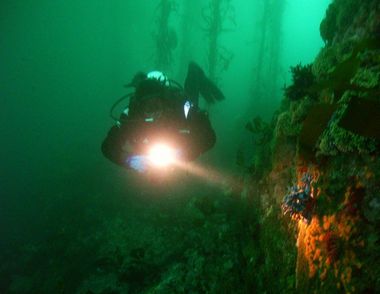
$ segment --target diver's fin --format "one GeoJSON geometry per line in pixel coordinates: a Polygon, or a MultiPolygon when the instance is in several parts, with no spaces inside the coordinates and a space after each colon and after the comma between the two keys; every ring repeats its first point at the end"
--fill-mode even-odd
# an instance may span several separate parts
{"type": "Polygon", "coordinates": [[[199,65],[194,62],[190,62],[188,67],[188,71],[187,76],[185,82],[185,90],[191,101],[196,105],[198,105],[199,94],[201,94],[205,100],[209,103],[214,103],[218,101],[224,100],[224,95],[218,88],[211,80],[207,78],[204,72],[199,65]]]}
{"type": "Polygon", "coordinates": [[[195,63],[194,62],[190,62],[188,66],[188,70],[184,86],[185,91],[192,103],[197,106],[198,104],[200,89],[200,80],[204,77],[204,73],[202,69],[195,63]]]}
{"type": "Polygon", "coordinates": [[[211,80],[204,76],[204,78],[201,82],[200,92],[204,99],[209,103],[214,103],[218,101],[221,101],[225,99],[225,97],[218,87],[214,84],[211,80]]]}

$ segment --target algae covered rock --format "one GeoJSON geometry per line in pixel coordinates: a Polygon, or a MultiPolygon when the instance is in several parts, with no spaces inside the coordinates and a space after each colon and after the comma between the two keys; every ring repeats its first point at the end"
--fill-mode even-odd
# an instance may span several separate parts
{"type": "Polygon", "coordinates": [[[380,77],[380,73],[379,68],[360,68],[352,79],[351,81],[352,83],[361,87],[370,89],[375,87],[379,85],[380,77]]]}
{"type": "Polygon", "coordinates": [[[299,134],[300,130],[300,125],[294,125],[292,122],[292,114],[289,110],[288,112],[284,112],[279,115],[275,129],[275,134],[276,138],[295,137],[299,134]]]}
{"type": "MultiPolygon", "coordinates": [[[[367,11],[362,7],[372,1],[348,0],[334,0],[329,6],[326,12],[325,18],[322,21],[320,25],[320,34],[325,43],[330,44],[334,41],[335,38],[340,38],[345,35],[346,32],[350,27],[353,23],[353,18],[358,15],[360,11],[367,11]]],[[[365,22],[365,19],[360,18],[356,21],[360,23],[360,21],[365,22]]]]}
{"type": "Polygon", "coordinates": [[[348,103],[352,97],[350,92],[345,92],[347,93],[343,96],[339,107],[331,119],[328,126],[322,135],[317,146],[319,155],[336,155],[339,153],[348,153],[357,152],[360,154],[368,154],[376,150],[376,141],[372,138],[368,138],[361,136],[341,127],[339,124],[348,107],[348,103]]]}
{"type": "Polygon", "coordinates": [[[322,48],[317,56],[314,61],[312,67],[312,71],[318,82],[327,78],[328,74],[337,63],[338,62],[338,58],[337,54],[336,49],[335,47],[325,47],[323,48],[322,48]]]}
{"type": "Polygon", "coordinates": [[[323,20],[320,25],[320,34],[323,40],[327,43],[331,43],[336,33],[337,29],[337,23],[336,16],[338,11],[337,6],[335,3],[331,3],[327,9],[325,18],[323,20]]]}

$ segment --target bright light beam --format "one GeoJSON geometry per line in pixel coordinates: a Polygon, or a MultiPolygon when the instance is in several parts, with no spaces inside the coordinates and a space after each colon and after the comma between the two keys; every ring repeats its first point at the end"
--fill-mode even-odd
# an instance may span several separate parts
{"type": "Polygon", "coordinates": [[[176,161],[176,151],[172,148],[169,146],[165,144],[154,144],[148,153],[148,158],[153,165],[157,167],[166,167],[172,164],[176,161]]]}
{"type": "Polygon", "coordinates": [[[186,163],[177,161],[176,166],[187,172],[204,180],[212,184],[214,184],[226,191],[229,190],[231,191],[236,190],[242,190],[243,186],[242,182],[233,177],[228,175],[224,175],[210,168],[203,167],[194,163],[186,163]]]}
{"type": "Polygon", "coordinates": [[[194,163],[187,162],[183,162],[177,159],[177,151],[168,145],[163,143],[159,143],[152,146],[152,147],[148,152],[148,159],[152,165],[158,168],[165,168],[171,165],[175,166],[188,173],[198,177],[212,184],[216,185],[224,190],[242,190],[243,186],[241,182],[230,176],[224,175],[210,168],[203,167],[194,163]]]}

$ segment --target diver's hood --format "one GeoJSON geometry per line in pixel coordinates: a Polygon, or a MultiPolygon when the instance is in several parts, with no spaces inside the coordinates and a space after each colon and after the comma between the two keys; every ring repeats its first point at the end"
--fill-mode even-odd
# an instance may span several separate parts
{"type": "Polygon", "coordinates": [[[139,73],[136,73],[131,82],[123,86],[126,88],[133,87],[137,88],[141,82],[147,78],[147,77],[146,73],[142,72],[137,72],[139,73]]]}
{"type": "Polygon", "coordinates": [[[163,72],[159,71],[152,71],[148,73],[147,74],[143,72],[138,72],[133,78],[131,82],[123,86],[127,88],[132,87],[138,88],[137,87],[145,80],[153,80],[157,81],[166,86],[169,86],[169,81],[167,77],[163,72]]]}

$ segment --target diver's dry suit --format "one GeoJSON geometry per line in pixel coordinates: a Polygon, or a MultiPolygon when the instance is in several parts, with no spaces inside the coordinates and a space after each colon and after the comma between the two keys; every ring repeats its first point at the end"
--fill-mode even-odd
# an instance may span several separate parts
{"type": "Polygon", "coordinates": [[[138,73],[129,85],[135,87],[135,91],[129,102],[129,107],[121,114],[119,124],[112,127],[102,145],[102,151],[105,157],[115,163],[124,167],[128,167],[127,158],[139,142],[143,142],[145,138],[154,139],[166,138],[177,143],[181,148],[183,160],[192,161],[215,145],[216,138],[215,133],[210,123],[207,112],[198,109],[198,98],[200,93],[209,103],[225,99],[222,92],[207,78],[201,68],[194,63],[190,63],[184,89],[164,78],[149,78],[149,75],[138,73]]]}

